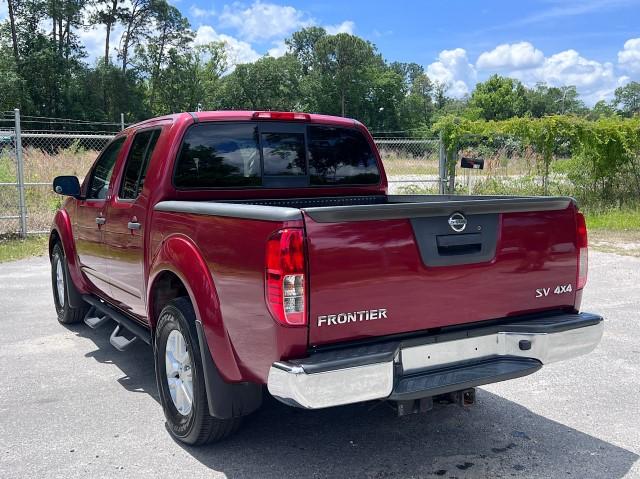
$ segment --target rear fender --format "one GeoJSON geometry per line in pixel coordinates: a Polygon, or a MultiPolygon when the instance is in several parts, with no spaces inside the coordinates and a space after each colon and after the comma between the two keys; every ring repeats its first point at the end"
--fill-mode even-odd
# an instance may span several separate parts
{"type": "Polygon", "coordinates": [[[228,382],[241,381],[242,379],[222,317],[218,295],[208,266],[196,245],[187,237],[183,235],[174,235],[165,239],[160,246],[150,269],[149,280],[149,287],[147,291],[147,312],[153,330],[157,320],[154,314],[155,306],[153,302],[155,283],[162,272],[169,271],[176,275],[184,285],[194,308],[197,320],[201,323],[205,338],[213,359],[224,380],[228,382]]]}

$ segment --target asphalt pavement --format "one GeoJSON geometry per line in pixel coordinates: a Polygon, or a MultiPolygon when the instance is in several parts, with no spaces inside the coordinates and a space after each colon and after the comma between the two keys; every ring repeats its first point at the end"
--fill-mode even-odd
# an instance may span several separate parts
{"type": "Polygon", "coordinates": [[[547,366],[534,375],[478,389],[477,404],[469,408],[438,405],[429,413],[398,418],[386,403],[369,403],[317,411],[296,410],[268,398],[260,411],[249,417],[236,435],[216,445],[190,449],[173,441],[166,429],[155,382],[151,349],[143,344],[121,353],[109,345],[109,325],[94,331],[83,325],[66,327],[57,323],[53,307],[47,258],[34,258],[0,265],[0,478],[81,477],[189,478],[208,477],[247,478],[390,478],[394,477],[461,478],[497,477],[556,478],[640,478],[640,259],[591,251],[589,284],[584,294],[583,309],[605,315],[605,332],[601,345],[590,355],[547,366]]]}

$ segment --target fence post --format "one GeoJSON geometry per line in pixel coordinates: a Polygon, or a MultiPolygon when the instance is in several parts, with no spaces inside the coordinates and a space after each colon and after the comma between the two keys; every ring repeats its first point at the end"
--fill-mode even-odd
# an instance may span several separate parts
{"type": "Polygon", "coordinates": [[[440,131],[439,138],[439,194],[446,194],[446,180],[447,176],[446,165],[446,154],[442,134],[440,131]]]}
{"type": "Polygon", "coordinates": [[[121,123],[121,130],[123,130],[125,129],[124,114],[125,113],[121,113],[120,117],[121,123]]]}
{"type": "Polygon", "coordinates": [[[455,171],[456,165],[458,161],[458,152],[457,150],[451,153],[450,163],[448,165],[449,174],[448,179],[448,194],[455,194],[455,171]]]}
{"type": "Polygon", "coordinates": [[[18,108],[14,109],[15,123],[15,152],[17,172],[17,186],[19,194],[20,235],[21,238],[26,238],[27,234],[27,222],[26,218],[27,214],[26,208],[25,195],[24,168],[23,153],[21,138],[20,111],[18,108]]]}

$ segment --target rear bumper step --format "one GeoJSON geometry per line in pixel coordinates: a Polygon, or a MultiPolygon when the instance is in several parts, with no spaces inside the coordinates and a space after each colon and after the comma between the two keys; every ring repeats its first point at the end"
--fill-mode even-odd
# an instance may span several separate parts
{"type": "Polygon", "coordinates": [[[586,354],[597,346],[603,333],[603,318],[589,313],[581,313],[539,317],[485,327],[481,327],[439,335],[365,346],[348,347],[314,354],[307,359],[275,362],[269,372],[268,389],[273,396],[286,404],[311,409],[316,409],[378,399],[407,400],[433,396],[532,374],[544,365],[586,354]]]}

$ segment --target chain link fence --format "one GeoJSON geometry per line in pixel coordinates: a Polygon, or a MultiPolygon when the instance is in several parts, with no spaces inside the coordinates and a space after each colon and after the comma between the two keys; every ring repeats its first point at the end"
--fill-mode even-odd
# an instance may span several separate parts
{"type": "Polygon", "coordinates": [[[16,138],[14,125],[0,119],[0,233],[13,232],[17,232],[21,230],[20,217],[20,190],[18,186],[18,177],[16,157],[16,147],[15,142],[16,138]]]}
{"type": "MultiPolygon", "coordinates": [[[[24,237],[28,234],[48,232],[55,212],[63,200],[51,190],[52,180],[59,175],[76,175],[81,182],[99,153],[122,127],[123,123],[90,122],[79,120],[26,116],[20,117],[19,111],[0,112],[0,235],[18,234],[24,237]]],[[[375,139],[387,174],[390,194],[442,193],[445,183],[442,179],[443,157],[441,142],[437,139],[413,138],[381,135],[375,139]]]]}
{"type": "Polygon", "coordinates": [[[375,142],[380,153],[387,176],[390,194],[441,193],[444,185],[443,180],[443,154],[441,142],[436,138],[425,139],[421,138],[392,138],[376,138],[375,142]]]}
{"type": "Polygon", "coordinates": [[[24,237],[29,233],[48,233],[53,216],[63,199],[52,191],[52,179],[59,175],[75,175],[82,179],[99,153],[121,127],[121,123],[93,122],[64,119],[27,116],[20,118],[19,111],[0,113],[0,235],[18,234],[24,237]]]}
{"type": "Polygon", "coordinates": [[[498,195],[524,195],[528,196],[551,195],[571,195],[575,193],[573,184],[566,175],[563,166],[571,157],[569,146],[559,142],[555,147],[553,165],[546,164],[541,154],[532,147],[524,144],[516,138],[509,136],[466,135],[462,140],[457,153],[455,169],[454,191],[459,194],[498,195]],[[483,161],[483,170],[476,170],[461,167],[461,158],[483,161]]]}

